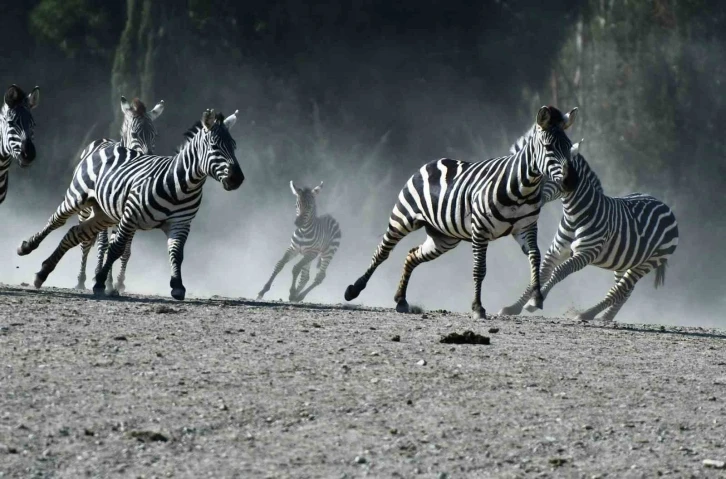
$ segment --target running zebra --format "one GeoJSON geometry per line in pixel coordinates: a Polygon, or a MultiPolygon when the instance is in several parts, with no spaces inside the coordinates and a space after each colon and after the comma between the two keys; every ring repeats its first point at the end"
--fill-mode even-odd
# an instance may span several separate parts
{"type": "MultiPolygon", "coordinates": [[[[655,269],[655,288],[664,283],[668,260],[677,247],[679,235],[675,216],[668,206],[650,195],[635,193],[615,198],[605,195],[599,179],[579,151],[579,143],[572,147],[572,164],[579,179],[575,191],[558,191],[551,198],[562,197],[564,214],[555,237],[542,262],[540,276],[544,283],[541,289],[542,296],[546,297],[553,287],[568,276],[590,265],[613,271],[615,284],[601,302],[577,315],[576,319],[591,320],[604,311],[601,320],[612,321],[632,292],[638,280],[655,269]]],[[[526,310],[532,312],[542,308],[531,295],[532,290],[529,286],[516,303],[502,309],[499,314],[511,315],[520,314],[526,302],[526,310]]]]}
{"type": "Polygon", "coordinates": [[[104,265],[95,279],[94,294],[103,295],[105,281],[112,265],[121,255],[137,230],[161,229],[167,236],[171,270],[171,296],[179,301],[184,299],[186,290],[182,283],[181,268],[185,243],[193,220],[201,204],[203,187],[208,176],[220,182],[226,191],[236,190],[244,182],[244,175],[235,156],[236,143],[228,131],[236,121],[237,111],[226,119],[212,110],[205,110],[201,119],[185,135],[186,139],[175,156],[144,155],[116,144],[97,151],[88,156],[77,167],[64,201],[50,218],[44,229],[22,242],[18,249],[18,255],[26,255],[35,250],[48,234],[64,224],[69,217],[88,207],[92,207],[93,213],[89,219],[71,228],[65,235],[54,252],[44,262],[33,283],[39,289],[66,252],[83,241],[88,241],[104,229],[117,224],[117,233],[111,242],[104,265]]]}
{"type": "MultiPolygon", "coordinates": [[[[569,159],[571,143],[564,131],[574,123],[577,108],[564,115],[557,108],[544,106],[537,113],[535,134],[520,151],[513,155],[472,163],[444,158],[427,164],[411,177],[400,193],[389,220],[388,228],[374,255],[370,266],[364,275],[346,289],[345,300],[350,301],[359,295],[376,269],[388,256],[397,243],[408,234],[424,226],[428,237],[423,244],[408,251],[395,299],[397,312],[408,312],[409,308],[406,298],[406,290],[413,269],[420,264],[434,259],[457,246],[462,240],[472,242],[474,260],[473,275],[474,283],[473,318],[484,319],[487,314],[481,303],[481,286],[486,273],[486,254],[489,242],[504,236],[522,233],[526,241],[530,263],[531,280],[530,284],[534,291],[539,291],[539,276],[540,254],[537,244],[537,221],[541,204],[541,187],[543,176],[547,175],[568,191],[574,189],[576,179],[572,173],[569,159]]],[[[538,304],[542,304],[542,297],[538,296],[538,304]]]]}
{"type": "MultiPolygon", "coordinates": [[[[121,138],[118,144],[129,149],[137,150],[143,154],[153,154],[157,132],[153,123],[162,113],[164,109],[164,101],[162,100],[148,113],[143,102],[136,98],[130,102],[122,95],[120,101],[123,120],[121,128],[121,138]]],[[[102,266],[108,246],[108,231],[104,229],[92,240],[82,242],[82,253],[80,269],[76,289],[85,290],[86,270],[88,254],[96,241],[98,253],[95,274],[99,273],[102,266]]],[[[106,138],[92,141],[83,151],[81,155],[81,161],[94,152],[115,145],[116,141],[106,138]]],[[[129,242],[121,258],[121,269],[118,276],[116,289],[119,293],[124,291],[125,270],[131,253],[131,242],[129,242]]],[[[92,208],[86,208],[78,214],[79,222],[86,221],[92,214],[92,208]]],[[[109,273],[106,288],[107,293],[113,293],[112,273],[109,273]]]]}
{"type": "Polygon", "coordinates": [[[31,111],[39,104],[39,87],[35,87],[30,94],[26,95],[22,89],[14,84],[9,87],[4,96],[4,100],[0,114],[0,205],[5,199],[7,194],[9,169],[12,159],[17,160],[19,165],[24,168],[30,165],[36,157],[36,152],[33,140],[35,123],[31,111]]]}
{"type": "Polygon", "coordinates": [[[324,182],[312,189],[308,188],[297,188],[291,180],[290,187],[296,198],[296,209],[295,230],[292,237],[291,244],[277,263],[271,276],[257,296],[257,300],[261,300],[264,295],[270,288],[274,279],[289,261],[299,254],[304,257],[292,269],[293,280],[290,290],[289,301],[294,302],[302,301],[309,292],[324,280],[328,266],[340,245],[341,233],[338,222],[330,215],[317,216],[315,198],[321,191],[324,182]],[[318,271],[313,282],[307,289],[303,289],[309,280],[310,274],[310,263],[318,257],[317,267],[318,271]],[[298,284],[298,274],[300,278],[298,284]]]}

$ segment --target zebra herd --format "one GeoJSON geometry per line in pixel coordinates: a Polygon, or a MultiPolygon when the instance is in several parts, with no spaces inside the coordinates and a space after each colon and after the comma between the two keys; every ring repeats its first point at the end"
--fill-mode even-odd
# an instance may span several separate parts
{"type": "MultiPolygon", "coordinates": [[[[543,308],[543,300],[559,281],[590,264],[614,271],[615,283],[603,301],[578,315],[581,320],[591,320],[601,313],[604,320],[612,320],[628,298],[638,280],[655,268],[655,287],[662,285],[668,260],[678,245],[678,229],[674,214],[663,202],[641,192],[614,198],[606,195],[595,173],[565,133],[578,116],[576,108],[565,114],[553,106],[543,106],[537,113],[535,124],[510,148],[510,155],[472,163],[445,158],[427,163],[406,182],[392,210],[386,231],[366,272],[345,290],[346,302],[358,297],[376,270],[402,238],[423,227],[427,234],[425,242],[409,251],[394,298],[397,312],[408,312],[407,285],[416,266],[435,259],[464,241],[472,243],[474,292],[471,311],[475,320],[487,317],[481,298],[488,243],[511,234],[530,262],[530,282],[516,303],[502,309],[499,314],[512,315],[543,308]],[[542,261],[537,242],[538,216],[544,204],[561,198],[564,212],[556,236],[542,261]]],[[[201,204],[203,188],[208,176],[219,182],[227,192],[239,189],[245,178],[235,154],[236,143],[229,132],[237,120],[237,111],[227,117],[210,109],[185,133],[183,142],[173,156],[154,155],[156,132],[154,121],[164,110],[163,100],[148,112],[141,100],[120,98],[124,117],[120,141],[105,138],[93,141],[83,150],[64,199],[43,229],[23,241],[16,252],[24,256],[35,250],[47,236],[76,214],[80,222],[69,229],[36,275],[34,285],[39,289],[67,251],[81,243],[82,253],[77,289],[85,289],[87,257],[94,242],[99,252],[93,287],[94,295],[115,295],[125,290],[125,271],[130,257],[132,240],[138,230],[160,229],[166,234],[171,272],[171,297],[183,301],[186,293],[181,273],[185,241],[201,204]],[[113,263],[120,258],[122,264],[114,286],[111,272],[113,263]],[[116,228],[109,237],[108,228],[116,228]]],[[[301,301],[325,279],[327,268],[341,243],[340,224],[330,215],[317,216],[316,199],[324,183],[314,188],[297,187],[292,180],[289,185],[296,200],[297,213],[292,241],[258,295],[261,300],[285,265],[299,254],[303,258],[293,267],[289,301],[301,301]],[[317,258],[317,273],[309,287],[311,263],[317,258]]],[[[0,118],[0,202],[6,197],[8,169],[13,158],[24,168],[35,159],[33,108],[40,102],[38,86],[28,96],[14,84],[6,92],[0,118]]]]}

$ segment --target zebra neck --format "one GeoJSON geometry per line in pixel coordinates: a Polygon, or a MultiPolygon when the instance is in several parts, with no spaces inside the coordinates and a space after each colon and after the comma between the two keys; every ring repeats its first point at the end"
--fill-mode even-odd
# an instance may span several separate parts
{"type": "Polygon", "coordinates": [[[539,171],[538,167],[535,161],[535,154],[534,142],[530,141],[526,145],[514,155],[515,171],[518,173],[520,186],[519,187],[520,193],[526,196],[534,192],[539,190],[542,184],[543,172],[539,171]]]}
{"type": "Polygon", "coordinates": [[[202,168],[199,151],[195,148],[183,148],[176,156],[169,166],[164,177],[164,184],[171,185],[179,184],[177,194],[181,194],[180,198],[184,195],[190,196],[197,193],[203,186],[208,175],[206,171],[202,168]]]}
{"type": "Polygon", "coordinates": [[[576,188],[570,192],[563,192],[562,199],[564,213],[572,215],[582,212],[586,207],[596,205],[595,198],[604,195],[599,180],[595,174],[585,162],[578,161],[573,163],[578,175],[578,180],[576,188]]]}
{"type": "Polygon", "coordinates": [[[312,230],[317,220],[317,216],[313,215],[310,219],[298,227],[299,230],[303,232],[307,232],[312,230]]]}

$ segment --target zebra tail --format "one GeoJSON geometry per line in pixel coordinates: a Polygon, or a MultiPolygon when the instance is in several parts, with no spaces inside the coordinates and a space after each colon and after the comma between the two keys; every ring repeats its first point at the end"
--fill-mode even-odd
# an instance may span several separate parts
{"type": "Polygon", "coordinates": [[[667,265],[667,261],[668,260],[664,261],[656,268],[655,281],[654,285],[655,289],[664,284],[665,280],[666,271],[667,265]]]}

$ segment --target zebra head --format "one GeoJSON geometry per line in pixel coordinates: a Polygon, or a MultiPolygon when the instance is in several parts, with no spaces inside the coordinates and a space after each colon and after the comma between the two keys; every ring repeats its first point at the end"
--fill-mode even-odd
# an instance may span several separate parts
{"type": "Polygon", "coordinates": [[[544,174],[565,192],[573,191],[577,183],[577,173],[571,162],[571,150],[572,144],[564,131],[572,125],[576,116],[577,107],[566,114],[562,114],[558,109],[550,106],[544,106],[538,111],[532,143],[534,151],[534,163],[539,173],[544,174]]]}
{"type": "Polygon", "coordinates": [[[30,94],[26,95],[22,89],[13,84],[5,94],[0,116],[0,156],[15,158],[21,167],[28,167],[36,157],[36,152],[33,140],[35,123],[30,110],[34,109],[39,103],[39,87],[35,87],[30,94]]]}
{"type": "Polygon", "coordinates": [[[164,103],[162,99],[151,111],[147,113],[145,105],[136,97],[131,103],[123,96],[121,96],[121,107],[124,117],[121,129],[121,142],[127,148],[139,151],[145,154],[152,154],[155,147],[155,140],[158,135],[154,125],[153,121],[160,116],[164,109],[164,103]]]}
{"type": "Polygon", "coordinates": [[[293,193],[296,197],[296,213],[295,226],[300,227],[310,223],[316,216],[316,205],[315,198],[320,192],[324,183],[321,181],[320,185],[312,189],[308,188],[299,188],[294,185],[293,181],[290,181],[290,187],[293,193]]]}
{"type": "Polygon", "coordinates": [[[238,110],[225,119],[221,113],[215,114],[213,109],[204,111],[201,123],[203,132],[202,142],[205,146],[202,161],[207,173],[222,184],[226,191],[238,189],[244,181],[244,175],[235,156],[236,143],[230,134],[229,129],[236,123],[238,110]]]}

